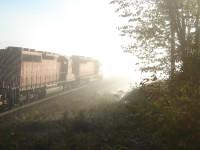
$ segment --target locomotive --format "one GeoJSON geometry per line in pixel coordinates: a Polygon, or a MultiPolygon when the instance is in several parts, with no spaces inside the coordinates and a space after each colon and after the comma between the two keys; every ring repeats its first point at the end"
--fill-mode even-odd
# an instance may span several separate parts
{"type": "Polygon", "coordinates": [[[31,101],[31,99],[38,99],[43,97],[46,95],[46,91],[50,88],[59,86],[65,89],[76,87],[80,85],[87,84],[93,82],[98,81],[102,79],[102,71],[100,62],[96,59],[88,57],[80,56],[72,55],[74,56],[67,56],[61,55],[54,53],[25,48],[17,47],[9,47],[0,50],[0,110],[7,108],[12,108],[13,106],[22,104],[31,101]]]}

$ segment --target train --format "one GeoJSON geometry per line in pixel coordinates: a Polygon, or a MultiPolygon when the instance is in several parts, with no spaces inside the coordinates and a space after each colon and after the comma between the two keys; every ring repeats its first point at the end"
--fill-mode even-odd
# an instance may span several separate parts
{"type": "Polygon", "coordinates": [[[28,103],[33,99],[37,100],[45,96],[48,89],[54,87],[61,87],[64,89],[69,89],[94,82],[99,81],[103,79],[102,66],[99,60],[89,57],[75,55],[69,56],[62,55],[55,53],[26,48],[18,47],[12,47],[10,46],[4,49],[0,49],[0,110],[11,109],[16,106],[19,106],[23,104],[28,103]]]}

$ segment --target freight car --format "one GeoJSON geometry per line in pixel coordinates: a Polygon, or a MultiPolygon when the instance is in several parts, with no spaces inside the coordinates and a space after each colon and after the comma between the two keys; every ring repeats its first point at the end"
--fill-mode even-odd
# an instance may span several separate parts
{"type": "Polygon", "coordinates": [[[51,87],[62,86],[64,90],[66,88],[76,87],[82,84],[87,84],[94,81],[102,79],[101,65],[98,60],[92,58],[80,56],[74,56],[68,57],[54,53],[39,51],[32,49],[16,47],[9,47],[0,50],[0,110],[5,109],[11,108],[16,105],[17,106],[24,103],[27,103],[34,99],[36,100],[46,95],[46,90],[51,87]]]}

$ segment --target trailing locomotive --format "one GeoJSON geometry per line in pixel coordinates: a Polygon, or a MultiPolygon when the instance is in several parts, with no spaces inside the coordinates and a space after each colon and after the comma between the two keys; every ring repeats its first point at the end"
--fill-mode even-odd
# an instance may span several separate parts
{"type": "Polygon", "coordinates": [[[102,79],[101,68],[99,61],[93,58],[86,57],[80,56],[74,56],[68,57],[54,53],[47,52],[41,51],[37,51],[33,49],[22,48],[18,47],[8,47],[5,49],[1,49],[0,52],[0,110],[7,108],[11,108],[16,105],[26,102],[29,102],[32,98],[37,99],[45,96],[47,89],[53,87],[62,85],[63,89],[77,86],[102,79]]]}

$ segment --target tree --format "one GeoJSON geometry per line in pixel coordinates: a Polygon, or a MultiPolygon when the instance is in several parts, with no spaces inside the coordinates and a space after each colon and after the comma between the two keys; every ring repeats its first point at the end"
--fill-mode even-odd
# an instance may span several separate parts
{"type": "Polygon", "coordinates": [[[117,4],[118,6],[116,12],[120,13],[121,17],[127,18],[127,25],[118,28],[121,32],[121,36],[127,36],[133,39],[133,40],[130,44],[125,46],[124,48],[126,52],[130,52],[134,54],[142,60],[142,65],[141,70],[146,71],[151,71],[160,70],[170,72],[172,77],[178,66],[174,64],[181,64],[181,70],[186,66],[187,60],[190,56],[195,54],[199,54],[199,24],[200,0],[122,0],[112,0],[110,4],[117,4]]]}
{"type": "MultiPolygon", "coordinates": [[[[141,61],[141,70],[144,71],[154,71],[152,72],[163,71],[167,76],[168,74],[173,84],[176,73],[177,72],[181,73],[180,83],[187,81],[190,91],[196,91],[196,95],[198,92],[200,79],[200,72],[198,68],[200,64],[200,21],[199,23],[200,15],[200,0],[112,0],[110,4],[116,4],[117,6],[116,12],[120,14],[120,16],[127,19],[127,25],[118,28],[121,32],[121,36],[127,36],[133,41],[129,44],[123,47],[126,52],[134,53],[141,61]]],[[[195,95],[194,93],[189,95],[195,95]]]]}
{"type": "Polygon", "coordinates": [[[170,64],[169,63],[169,53],[170,55],[169,47],[170,37],[169,39],[170,33],[170,27],[169,22],[166,21],[166,14],[160,9],[158,9],[158,5],[156,5],[155,0],[139,0],[141,1],[133,0],[124,0],[122,1],[118,0],[114,0],[110,3],[114,4],[118,4],[118,9],[115,11],[119,13],[121,17],[127,18],[127,25],[118,28],[121,32],[121,36],[127,36],[132,39],[132,42],[125,46],[124,47],[124,51],[132,53],[135,55],[141,60],[140,64],[141,70],[146,72],[148,71],[152,71],[156,72],[161,70],[165,72],[165,73],[169,71],[168,69],[170,64]]]}

